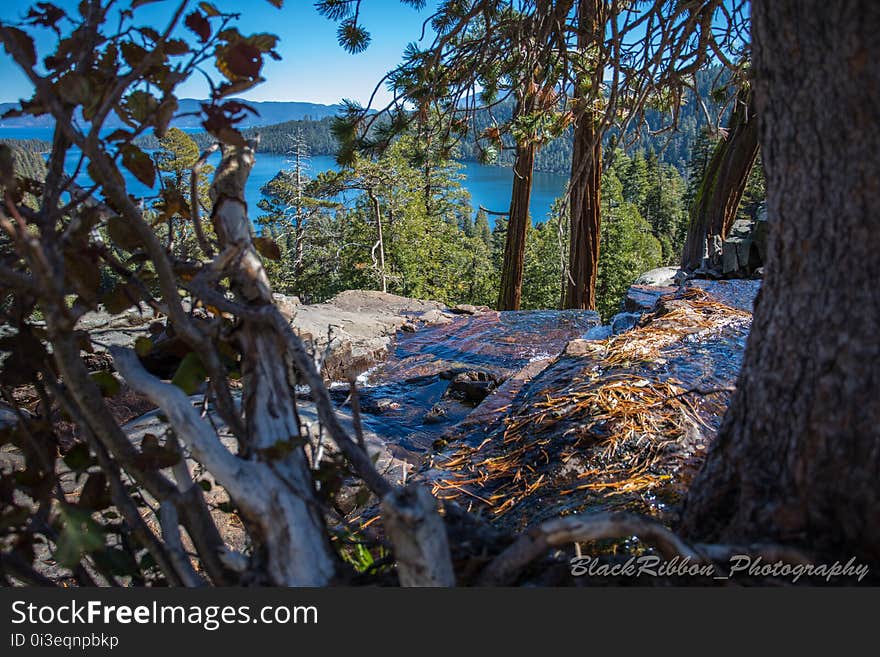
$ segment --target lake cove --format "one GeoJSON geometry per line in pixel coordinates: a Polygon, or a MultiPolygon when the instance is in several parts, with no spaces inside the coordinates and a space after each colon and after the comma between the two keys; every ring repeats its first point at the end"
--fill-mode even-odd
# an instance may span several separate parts
{"type": "MultiPolygon", "coordinates": [[[[475,162],[462,162],[463,186],[471,194],[471,204],[475,212],[480,205],[493,212],[506,212],[509,208],[513,177],[512,168],[482,165],[475,162]]],[[[535,171],[531,199],[531,214],[533,223],[545,222],[555,200],[565,192],[567,177],[560,174],[535,171]]],[[[255,165],[247,184],[246,193],[248,204],[252,219],[259,215],[257,204],[261,197],[260,189],[282,169],[291,167],[289,156],[272,153],[258,153],[255,165]]],[[[0,139],[37,139],[52,141],[52,128],[18,128],[0,127],[0,139]]],[[[68,152],[65,166],[68,172],[78,171],[77,182],[87,187],[91,182],[85,172],[85,164],[80,165],[80,150],[73,146],[68,152]]],[[[317,155],[309,158],[309,174],[313,176],[323,171],[339,168],[333,156],[317,155]]],[[[135,195],[151,195],[151,190],[139,182],[126,169],[120,168],[130,192],[135,195]]],[[[215,165],[219,160],[219,154],[215,154],[208,162],[215,165]]],[[[489,215],[490,225],[494,225],[494,216],[489,215]]]]}

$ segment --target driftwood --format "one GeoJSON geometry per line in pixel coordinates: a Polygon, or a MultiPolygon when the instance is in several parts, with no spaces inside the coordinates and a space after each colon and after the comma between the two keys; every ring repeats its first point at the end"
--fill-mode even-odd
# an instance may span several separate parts
{"type": "Polygon", "coordinates": [[[423,487],[416,484],[392,491],[383,499],[381,508],[386,530],[393,545],[400,583],[407,587],[450,587],[455,585],[455,581],[446,531],[442,518],[438,515],[436,499],[423,487]]]}
{"type": "Polygon", "coordinates": [[[640,516],[629,514],[599,514],[587,517],[567,516],[546,521],[524,533],[490,563],[482,572],[478,584],[487,586],[511,585],[528,565],[545,555],[551,548],[606,539],[620,539],[634,536],[646,544],[655,548],[663,558],[668,560],[677,557],[686,558],[695,563],[724,562],[734,555],[759,556],[770,562],[780,561],[797,564],[811,563],[809,557],[798,550],[784,546],[758,544],[747,546],[704,544],[690,545],[662,524],[640,516]]]}

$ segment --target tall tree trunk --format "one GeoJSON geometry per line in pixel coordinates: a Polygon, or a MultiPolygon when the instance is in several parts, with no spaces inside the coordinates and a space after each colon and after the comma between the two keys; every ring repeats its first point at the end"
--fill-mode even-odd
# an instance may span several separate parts
{"type": "Polygon", "coordinates": [[[681,263],[682,268],[691,271],[701,268],[721,269],[721,244],[730,231],[758,153],[758,122],[753,110],[750,91],[744,88],[738,95],[726,138],[718,143],[707,168],[690,212],[690,221],[681,263]]]}
{"type": "Polygon", "coordinates": [[[825,555],[880,560],[880,303],[880,234],[876,215],[880,202],[880,66],[880,6],[873,0],[756,0],[753,4],[753,84],[768,191],[769,244],[764,285],[756,305],[751,335],[735,394],[718,437],[692,487],[683,513],[683,528],[692,535],[711,540],[749,541],[764,540],[798,543],[825,555]]]}
{"type": "Polygon", "coordinates": [[[529,217],[529,210],[535,157],[538,147],[535,142],[517,146],[512,196],[501,277],[501,286],[498,304],[498,310],[519,310],[521,305],[524,256],[529,217]]]}
{"type": "MultiPolygon", "coordinates": [[[[326,529],[303,445],[298,444],[301,438],[293,383],[290,378],[291,364],[279,355],[287,353],[285,336],[265,325],[242,318],[237,332],[242,354],[243,407],[246,421],[246,439],[240,449],[243,456],[264,466],[260,471],[269,500],[264,500],[272,510],[268,517],[260,506],[242,504],[244,518],[257,540],[257,552],[264,560],[275,585],[324,585],[334,574],[334,560],[326,535],[326,529]]],[[[241,148],[226,145],[211,188],[213,207],[212,221],[222,248],[239,248],[238,268],[231,277],[232,288],[241,301],[253,308],[273,304],[271,287],[261,261],[252,243],[252,226],[246,211],[244,187],[254,162],[253,147],[241,148]]]]}
{"type": "Polygon", "coordinates": [[[377,241],[374,247],[374,253],[378,249],[378,268],[381,279],[382,292],[387,294],[387,280],[385,262],[385,253],[380,204],[378,198],[375,194],[372,189],[367,192],[372,205],[377,229],[377,241]]]}
{"type": "Polygon", "coordinates": [[[304,268],[304,255],[305,233],[305,224],[303,219],[298,217],[295,223],[295,252],[294,275],[298,285],[301,284],[301,279],[304,268]]]}
{"type": "Polygon", "coordinates": [[[563,308],[596,309],[596,287],[600,246],[602,154],[601,142],[598,138],[594,116],[590,113],[582,117],[575,130],[569,195],[571,223],[568,274],[564,289],[563,308]]]}
{"type": "Polygon", "coordinates": [[[304,251],[304,222],[302,202],[303,179],[302,174],[302,144],[298,142],[296,145],[295,156],[295,177],[296,181],[295,216],[295,250],[294,275],[299,285],[303,269],[304,251]]]}
{"type": "MultiPolygon", "coordinates": [[[[568,274],[564,282],[562,304],[563,308],[596,309],[596,285],[600,244],[602,156],[601,138],[595,111],[581,107],[581,117],[575,127],[569,190],[570,222],[570,240],[568,274]]],[[[605,24],[604,15],[604,0],[578,0],[578,47],[583,51],[602,47],[602,35],[605,24]]],[[[590,79],[586,72],[581,72],[578,79],[577,88],[583,89],[596,81],[590,79]]],[[[582,104],[591,104],[591,98],[580,99],[582,104]]]]}

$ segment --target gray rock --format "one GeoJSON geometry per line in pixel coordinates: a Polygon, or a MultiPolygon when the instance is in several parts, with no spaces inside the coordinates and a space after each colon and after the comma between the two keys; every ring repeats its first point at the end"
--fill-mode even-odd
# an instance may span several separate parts
{"type": "Polygon", "coordinates": [[[657,286],[672,286],[677,284],[676,276],[681,272],[678,267],[661,267],[649,271],[642,274],[632,283],[636,285],[657,286]]]}
{"type": "Polygon", "coordinates": [[[612,336],[612,327],[609,325],[599,325],[592,328],[584,334],[582,340],[603,340],[612,336]]]}
{"type": "Polygon", "coordinates": [[[117,315],[110,314],[103,310],[85,313],[76,324],[77,329],[87,331],[96,342],[95,346],[96,350],[102,350],[106,347],[113,346],[132,347],[138,337],[150,337],[150,325],[157,321],[152,309],[141,303],[141,307],[131,308],[117,315]]]}
{"type": "Polygon", "coordinates": [[[725,277],[746,277],[751,275],[762,266],[766,258],[767,224],[765,211],[760,211],[756,217],[739,219],[734,222],[728,235],[721,246],[720,253],[720,261],[712,264],[720,270],[720,274],[725,277]]]}
{"type": "Polygon", "coordinates": [[[496,388],[498,383],[489,373],[481,371],[470,371],[457,374],[453,379],[448,389],[448,394],[476,405],[480,403],[496,388]]]}
{"type": "Polygon", "coordinates": [[[638,324],[641,314],[629,312],[624,312],[614,316],[611,321],[611,331],[613,335],[617,335],[627,331],[633,328],[638,324]]]}
{"type": "Polygon", "coordinates": [[[661,296],[675,293],[679,287],[669,286],[659,286],[641,285],[633,284],[628,290],[623,305],[624,312],[633,312],[638,313],[651,311],[654,307],[661,296]]]}
{"type": "Polygon", "coordinates": [[[286,295],[278,293],[274,293],[273,298],[280,311],[286,316],[292,317],[296,312],[297,308],[302,305],[299,297],[286,295]]]}
{"type": "Polygon", "coordinates": [[[763,281],[754,279],[711,280],[695,279],[689,281],[685,284],[685,288],[698,288],[703,290],[720,302],[734,308],[752,312],[754,302],[763,281]]]}
{"type": "MultiPolygon", "coordinates": [[[[375,291],[352,290],[341,293],[325,303],[289,306],[292,325],[319,357],[325,377],[332,380],[345,380],[352,374],[357,375],[384,359],[387,355],[389,345],[398,329],[409,330],[425,324],[443,324],[452,321],[445,305],[437,302],[412,299],[375,291]]],[[[286,306],[280,306],[283,313],[286,306]]]]}

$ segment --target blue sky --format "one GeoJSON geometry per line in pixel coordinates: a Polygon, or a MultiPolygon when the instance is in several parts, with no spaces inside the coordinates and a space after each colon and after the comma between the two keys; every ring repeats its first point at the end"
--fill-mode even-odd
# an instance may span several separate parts
{"type": "MultiPolygon", "coordinates": [[[[290,100],[334,104],[347,97],[365,103],[382,75],[397,64],[407,43],[419,39],[423,22],[430,14],[431,1],[428,9],[417,11],[394,0],[364,0],[361,11],[362,21],[372,34],[372,43],[365,52],[355,55],[344,52],[336,42],[336,24],[319,15],[311,0],[286,0],[282,9],[276,9],[265,0],[213,0],[221,11],[240,12],[241,16],[238,26],[242,33],[269,32],[280,36],[279,51],[283,58],[279,63],[268,59],[263,74],[267,81],[243,96],[251,100],[290,100]]],[[[0,102],[11,102],[30,95],[30,87],[22,74],[18,72],[6,53],[0,49],[0,102]]],[[[162,0],[137,9],[136,23],[160,28],[179,0],[162,0]]],[[[0,0],[0,21],[17,22],[34,2],[24,0],[0,0]]],[[[204,79],[195,79],[180,88],[180,97],[204,98],[208,93],[204,79]]],[[[45,30],[37,30],[42,36],[37,40],[38,54],[41,58],[48,53],[55,36],[45,30]]],[[[53,0],[55,4],[77,17],[77,1],[53,0]]],[[[378,97],[380,101],[389,97],[383,90],[378,97]]],[[[198,3],[192,0],[189,4],[194,8],[198,3]]]]}

